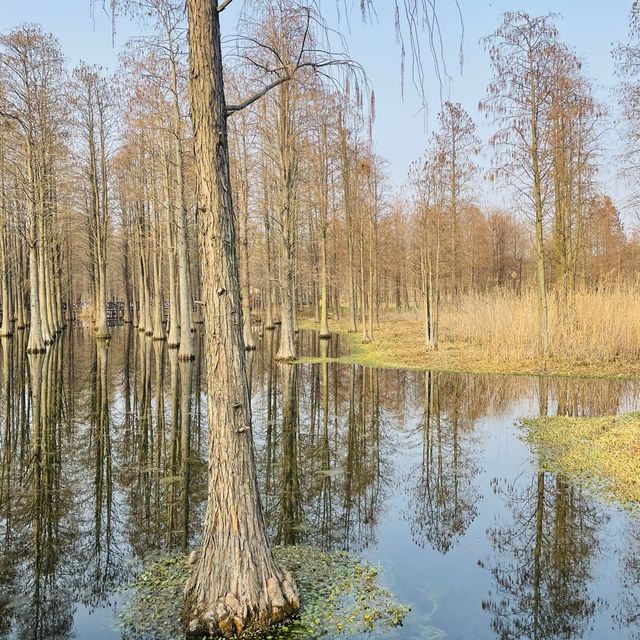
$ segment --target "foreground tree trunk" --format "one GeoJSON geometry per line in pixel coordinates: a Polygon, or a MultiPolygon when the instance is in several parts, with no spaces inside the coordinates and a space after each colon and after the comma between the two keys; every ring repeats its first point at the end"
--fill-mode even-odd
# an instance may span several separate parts
{"type": "Polygon", "coordinates": [[[208,415],[209,429],[208,499],[200,552],[192,558],[192,572],[185,590],[187,632],[193,635],[206,634],[228,636],[280,622],[298,610],[299,601],[295,585],[290,575],[275,563],[266,534],[257,484],[251,426],[251,413],[242,330],[240,292],[228,158],[228,149],[218,8],[217,0],[187,0],[191,108],[194,130],[203,264],[202,295],[204,303],[205,341],[209,389],[208,415]]]}

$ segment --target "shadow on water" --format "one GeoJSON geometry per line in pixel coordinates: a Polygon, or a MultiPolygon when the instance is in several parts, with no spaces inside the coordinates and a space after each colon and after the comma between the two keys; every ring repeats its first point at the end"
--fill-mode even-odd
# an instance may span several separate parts
{"type": "MultiPolygon", "coordinates": [[[[308,365],[275,364],[277,332],[265,332],[256,351],[248,354],[259,477],[268,529],[275,544],[309,543],[325,549],[348,549],[384,566],[384,578],[399,600],[413,606],[404,626],[389,637],[509,639],[640,638],[640,522],[543,468],[513,426],[519,417],[539,414],[602,415],[640,408],[639,382],[490,376],[374,369],[325,361],[308,365]]],[[[45,354],[26,356],[23,334],[0,342],[0,639],[120,638],[116,624],[122,586],[130,582],[150,554],[195,547],[206,500],[206,395],[204,358],[179,363],[177,353],[124,327],[115,330],[111,342],[97,342],[80,328],[69,332],[45,354]]],[[[339,336],[322,342],[313,331],[298,334],[298,347],[306,357],[340,356],[347,347],[339,336]]]]}

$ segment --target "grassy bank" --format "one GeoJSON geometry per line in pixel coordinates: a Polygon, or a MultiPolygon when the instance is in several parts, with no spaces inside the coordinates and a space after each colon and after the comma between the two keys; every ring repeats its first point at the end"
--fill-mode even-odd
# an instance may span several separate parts
{"type": "MultiPolygon", "coordinates": [[[[438,350],[429,352],[425,350],[422,323],[417,319],[398,318],[382,320],[374,330],[374,341],[364,344],[361,333],[348,333],[345,322],[332,322],[329,329],[342,335],[349,345],[350,353],[337,359],[343,362],[383,368],[403,368],[423,370],[427,369],[483,373],[549,375],[601,377],[640,378],[640,362],[636,363],[619,359],[610,361],[602,360],[585,361],[581,359],[550,357],[545,364],[534,357],[528,357],[515,353],[510,356],[498,353],[486,345],[462,341],[441,340],[438,350]]],[[[305,318],[299,322],[301,328],[318,329],[317,324],[305,318]]]]}
{"type": "MultiPolygon", "coordinates": [[[[571,375],[591,377],[611,377],[640,378],[640,296],[634,287],[621,286],[608,290],[576,292],[569,300],[563,300],[554,294],[549,294],[549,356],[545,363],[538,355],[537,303],[534,291],[519,295],[503,291],[463,296],[455,301],[442,304],[439,349],[433,353],[425,351],[423,323],[417,315],[383,315],[378,326],[374,327],[374,340],[366,345],[362,343],[361,333],[347,334],[346,311],[341,320],[329,322],[331,330],[344,334],[350,346],[351,354],[342,360],[378,367],[455,370],[472,372],[571,375]]],[[[313,322],[302,320],[301,327],[317,328],[313,322]]]]}
{"type": "Polygon", "coordinates": [[[628,414],[623,416],[591,418],[550,417],[524,420],[524,424],[527,429],[527,437],[539,454],[545,467],[555,472],[560,472],[635,510],[640,510],[640,414],[628,414]]]}

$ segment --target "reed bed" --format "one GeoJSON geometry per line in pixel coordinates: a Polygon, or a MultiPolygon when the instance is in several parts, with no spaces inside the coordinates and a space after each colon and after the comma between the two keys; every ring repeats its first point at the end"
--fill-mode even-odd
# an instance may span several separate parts
{"type": "MultiPolygon", "coordinates": [[[[548,296],[549,360],[577,364],[590,364],[637,363],[640,359],[640,291],[631,286],[617,286],[599,290],[579,290],[566,298],[552,291],[548,296]]],[[[482,348],[497,359],[540,362],[538,307],[537,294],[532,290],[518,295],[512,292],[498,291],[489,293],[465,295],[456,302],[443,305],[441,335],[444,342],[461,342],[482,348]]]]}

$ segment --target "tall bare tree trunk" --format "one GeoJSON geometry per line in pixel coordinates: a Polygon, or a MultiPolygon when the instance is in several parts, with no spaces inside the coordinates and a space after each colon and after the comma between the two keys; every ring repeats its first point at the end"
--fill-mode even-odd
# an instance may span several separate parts
{"type": "Polygon", "coordinates": [[[28,263],[30,286],[30,328],[27,353],[37,353],[45,351],[45,342],[42,330],[40,311],[40,291],[38,279],[38,215],[35,200],[33,165],[33,155],[30,143],[27,147],[27,178],[28,194],[27,198],[29,211],[29,246],[28,263]]]}
{"type": "Polygon", "coordinates": [[[172,210],[170,209],[168,213],[167,234],[169,245],[168,253],[169,295],[169,331],[167,341],[169,349],[177,349],[180,344],[179,301],[178,303],[176,276],[176,236],[172,210]]]}
{"type": "Polygon", "coordinates": [[[319,204],[320,262],[319,302],[320,312],[320,327],[319,336],[321,340],[331,338],[328,323],[327,245],[328,212],[329,204],[329,156],[327,128],[326,123],[322,123],[321,128],[320,171],[320,200],[319,204]]]}
{"type": "Polygon", "coordinates": [[[177,210],[179,215],[177,223],[177,259],[180,309],[180,337],[179,360],[195,360],[195,354],[193,318],[193,299],[191,281],[191,271],[188,248],[188,218],[184,192],[184,157],[181,134],[182,128],[181,125],[176,141],[177,210]]]}
{"type": "Polygon", "coordinates": [[[356,296],[355,292],[354,257],[352,209],[351,184],[351,177],[350,173],[351,167],[347,136],[347,131],[343,119],[339,118],[340,149],[342,168],[342,176],[344,203],[347,232],[348,256],[348,280],[349,332],[353,333],[357,332],[356,315],[356,296]]]}
{"type": "Polygon", "coordinates": [[[295,146],[292,111],[295,100],[289,83],[282,83],[279,88],[279,116],[278,121],[279,131],[278,138],[280,171],[279,182],[280,197],[279,208],[279,281],[280,303],[280,341],[276,359],[283,361],[295,359],[296,301],[295,256],[297,214],[296,192],[297,186],[297,153],[295,146]]]}
{"type": "Polygon", "coordinates": [[[38,226],[36,263],[35,267],[37,271],[38,302],[40,322],[42,337],[45,345],[53,343],[52,333],[49,324],[49,320],[47,312],[46,255],[45,222],[44,218],[45,214],[42,207],[43,203],[43,196],[41,193],[37,207],[37,226],[38,226]]]}
{"type": "MultiPolygon", "coordinates": [[[[364,212],[361,212],[360,227],[360,280],[361,302],[362,339],[363,343],[371,342],[371,336],[369,332],[369,327],[367,321],[367,292],[365,286],[365,254],[364,231],[364,212]]],[[[371,304],[371,300],[368,301],[369,307],[371,304]]],[[[372,277],[370,273],[368,277],[372,277]]]]}
{"type": "Polygon", "coordinates": [[[251,426],[251,412],[243,338],[240,324],[241,304],[229,167],[218,4],[217,0],[187,0],[191,111],[193,119],[201,228],[205,338],[209,397],[208,408],[209,438],[208,497],[200,554],[192,559],[191,574],[185,590],[187,631],[191,634],[215,634],[227,636],[280,622],[298,610],[299,600],[293,579],[275,563],[267,537],[258,489],[251,426]]]}
{"type": "Polygon", "coordinates": [[[0,337],[7,337],[13,334],[11,323],[12,317],[12,308],[10,290],[10,276],[6,237],[6,224],[4,203],[4,193],[2,193],[2,210],[0,210],[0,267],[1,271],[0,276],[1,281],[2,309],[2,322],[0,326],[0,337]]]}
{"type": "Polygon", "coordinates": [[[15,329],[20,330],[26,329],[27,324],[27,315],[25,307],[25,296],[22,285],[26,282],[24,249],[22,243],[18,245],[17,241],[14,245],[14,254],[16,257],[16,272],[15,285],[13,289],[14,307],[16,311],[16,316],[15,329]]]}
{"type": "Polygon", "coordinates": [[[249,179],[249,156],[247,140],[247,122],[243,121],[239,132],[238,173],[238,191],[240,199],[240,241],[239,245],[240,253],[240,270],[242,305],[243,337],[246,350],[255,350],[255,341],[253,336],[251,318],[251,285],[249,255],[249,179]]]}
{"type": "Polygon", "coordinates": [[[545,361],[548,354],[548,319],[544,251],[543,203],[542,194],[542,179],[540,165],[537,110],[538,103],[535,82],[535,74],[531,73],[530,87],[531,91],[531,113],[530,117],[531,135],[531,156],[533,172],[533,195],[535,214],[535,238],[534,242],[536,279],[538,291],[538,304],[540,352],[545,361]]]}
{"type": "Polygon", "coordinates": [[[269,189],[268,191],[266,170],[263,170],[264,210],[265,243],[266,245],[266,302],[265,329],[270,331],[275,329],[273,308],[274,304],[273,295],[273,263],[272,240],[271,229],[269,189]]]}

